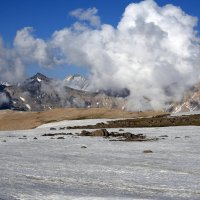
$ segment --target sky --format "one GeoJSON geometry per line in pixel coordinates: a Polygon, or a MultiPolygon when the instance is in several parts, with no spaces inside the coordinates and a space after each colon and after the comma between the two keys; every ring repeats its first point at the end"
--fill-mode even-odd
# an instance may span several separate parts
{"type": "MultiPolygon", "coordinates": [[[[3,40],[4,46],[8,47],[12,47],[14,38],[15,38],[17,31],[22,29],[25,27],[34,27],[34,35],[45,40],[49,40],[54,32],[62,29],[70,26],[75,22],[75,18],[69,15],[70,12],[76,9],[80,8],[85,9],[94,7],[98,10],[98,14],[101,18],[101,22],[105,24],[109,24],[116,27],[120,20],[126,7],[131,3],[140,2],[135,0],[47,0],[49,1],[43,0],[0,0],[0,35],[3,40]]],[[[26,68],[26,72],[28,75],[32,75],[38,71],[44,73],[50,77],[63,78],[68,74],[74,73],[87,74],[88,69],[77,67],[73,64],[69,64],[68,67],[59,66],[56,68],[52,68],[52,69],[40,67],[36,64],[29,64],[29,68],[26,68]]],[[[200,1],[196,0],[155,0],[159,6],[163,6],[166,4],[172,4],[180,7],[184,11],[188,14],[200,18],[200,1]]],[[[199,32],[200,28],[199,22],[197,29],[199,32]]]]}

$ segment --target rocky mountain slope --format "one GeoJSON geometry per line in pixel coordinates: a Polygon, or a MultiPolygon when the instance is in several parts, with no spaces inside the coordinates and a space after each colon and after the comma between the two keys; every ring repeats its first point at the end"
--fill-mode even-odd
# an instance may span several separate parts
{"type": "Polygon", "coordinates": [[[122,108],[124,104],[125,100],[121,98],[117,98],[111,97],[101,93],[94,93],[81,90],[74,89],[66,86],[66,82],[58,81],[49,78],[39,73],[36,74],[36,75],[26,80],[20,84],[9,86],[1,85],[0,90],[0,97],[3,97],[0,106],[1,109],[7,109],[36,111],[47,110],[55,108],[68,107],[89,108],[91,107],[96,108],[100,107],[109,108],[122,108]]]}
{"type": "Polygon", "coordinates": [[[63,82],[64,82],[65,85],[74,89],[87,91],[89,86],[89,80],[86,78],[78,74],[74,74],[76,75],[70,75],[65,78],[63,82]]]}
{"type": "Polygon", "coordinates": [[[185,93],[183,97],[181,102],[173,102],[169,107],[168,111],[175,113],[184,112],[199,111],[200,109],[200,83],[195,85],[193,87],[185,93]]]}
{"type": "MultiPolygon", "coordinates": [[[[38,73],[36,75],[27,79],[23,82],[19,84],[13,85],[6,83],[0,82],[0,109],[7,109],[27,111],[39,111],[52,109],[57,108],[73,107],[78,108],[111,108],[124,109],[127,101],[127,98],[130,94],[129,90],[125,88],[121,90],[115,90],[111,89],[107,90],[99,90],[95,92],[91,92],[87,91],[90,86],[89,80],[83,76],[77,75],[71,75],[67,77],[62,81],[51,79],[42,74],[38,73]]],[[[187,91],[180,102],[172,102],[166,107],[168,108],[164,111],[176,113],[178,112],[199,111],[200,109],[200,83],[195,85],[187,91]]]]}

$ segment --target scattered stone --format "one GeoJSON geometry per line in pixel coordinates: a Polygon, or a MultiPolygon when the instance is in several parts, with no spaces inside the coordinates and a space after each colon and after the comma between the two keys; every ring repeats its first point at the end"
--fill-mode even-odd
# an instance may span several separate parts
{"type": "Polygon", "coordinates": [[[83,136],[99,136],[107,138],[110,137],[114,137],[118,139],[108,140],[111,141],[142,141],[140,142],[145,141],[155,141],[159,139],[155,137],[156,138],[147,138],[145,135],[141,134],[133,134],[129,132],[122,133],[116,132],[110,132],[110,133],[105,129],[102,129],[93,131],[89,132],[91,131],[82,130],[80,134],[78,135],[83,136]]]}
{"type": "Polygon", "coordinates": [[[4,142],[8,142],[5,140],[1,141],[4,142]]]}
{"type": "Polygon", "coordinates": [[[63,137],[59,137],[56,139],[66,139],[63,137]]]}
{"type": "Polygon", "coordinates": [[[82,130],[80,134],[80,136],[91,136],[91,132],[84,130],[82,130]]]}
{"type": "Polygon", "coordinates": [[[17,138],[20,139],[28,139],[25,137],[20,137],[22,138],[17,138]]]}
{"type": "Polygon", "coordinates": [[[35,137],[32,139],[36,140],[39,138],[35,137]]]}
{"type": "Polygon", "coordinates": [[[132,138],[133,134],[129,132],[125,132],[124,134],[123,132],[123,137],[128,138],[132,138]]]}
{"type": "Polygon", "coordinates": [[[175,137],[175,139],[180,139],[182,137],[175,137]]]}
{"type": "Polygon", "coordinates": [[[49,138],[52,139],[56,139],[53,137],[49,138]]]}
{"type": "Polygon", "coordinates": [[[56,128],[52,127],[51,126],[50,130],[56,130],[56,128]]]}
{"type": "Polygon", "coordinates": [[[96,136],[109,137],[109,132],[105,129],[99,129],[101,130],[96,130],[91,132],[91,136],[96,136]]]}
{"type": "Polygon", "coordinates": [[[185,136],[185,140],[186,139],[190,138],[190,136],[185,136]]]}
{"type": "Polygon", "coordinates": [[[123,133],[123,137],[124,137],[126,141],[145,141],[150,139],[147,139],[145,135],[141,134],[133,134],[129,132],[125,133],[123,133]]]}
{"type": "Polygon", "coordinates": [[[81,148],[88,148],[85,146],[81,146],[81,148]]]}
{"type": "Polygon", "coordinates": [[[144,150],[143,153],[153,153],[153,151],[151,150],[144,150]]]}
{"type": "Polygon", "coordinates": [[[42,135],[43,136],[53,136],[66,135],[72,135],[72,133],[47,133],[42,135]]]}
{"type": "Polygon", "coordinates": [[[119,131],[125,131],[123,129],[119,129],[119,131]]]}
{"type": "Polygon", "coordinates": [[[105,129],[101,129],[99,130],[91,131],[91,132],[84,130],[81,131],[80,136],[95,136],[108,137],[109,136],[109,132],[105,129]]]}
{"type": "Polygon", "coordinates": [[[24,135],[23,137],[26,138],[24,137],[28,137],[24,135]]]}
{"type": "Polygon", "coordinates": [[[162,135],[158,137],[164,138],[167,138],[169,136],[167,135],[162,135]]]}
{"type": "Polygon", "coordinates": [[[66,128],[64,127],[60,127],[59,130],[64,130],[66,128]]]}

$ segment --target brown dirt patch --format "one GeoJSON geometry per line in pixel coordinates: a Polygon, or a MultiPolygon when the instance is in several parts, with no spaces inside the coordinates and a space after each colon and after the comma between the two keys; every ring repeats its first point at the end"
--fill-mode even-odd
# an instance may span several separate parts
{"type": "Polygon", "coordinates": [[[0,111],[0,130],[20,130],[31,129],[43,124],[47,123],[60,121],[65,120],[90,119],[101,118],[107,118],[111,119],[120,118],[128,118],[147,117],[161,115],[165,114],[162,112],[129,112],[116,109],[109,109],[95,108],[83,109],[71,108],[67,108],[65,109],[56,109],[47,111],[39,112],[21,112],[17,111],[5,110],[0,111]]]}

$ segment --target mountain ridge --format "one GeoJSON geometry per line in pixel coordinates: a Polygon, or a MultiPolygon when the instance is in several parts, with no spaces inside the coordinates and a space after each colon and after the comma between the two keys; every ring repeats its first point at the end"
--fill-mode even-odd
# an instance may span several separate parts
{"type": "Polygon", "coordinates": [[[75,89],[68,86],[65,81],[60,81],[49,78],[42,74],[38,73],[37,74],[27,79],[23,82],[19,84],[3,87],[2,85],[1,95],[4,95],[5,99],[4,103],[0,103],[0,108],[2,109],[6,108],[14,110],[29,111],[37,111],[48,110],[56,108],[74,107],[77,108],[102,108],[100,107],[109,108],[119,108],[123,107],[124,103],[124,99],[121,99],[107,96],[107,95],[96,92],[90,92],[88,91],[75,89]]]}
{"type": "MultiPolygon", "coordinates": [[[[66,108],[70,107],[79,108],[110,108],[125,109],[127,103],[129,99],[130,91],[126,88],[117,90],[111,89],[106,90],[100,89],[96,91],[89,91],[90,83],[89,79],[77,74],[67,76],[64,80],[56,80],[48,77],[40,73],[37,73],[33,76],[28,78],[23,82],[12,85],[6,82],[0,82],[0,109],[7,109],[25,111],[39,111],[48,110],[56,108],[66,108]]],[[[164,111],[176,113],[181,112],[200,111],[200,83],[195,85],[187,91],[185,93],[181,101],[177,102],[177,101],[166,103],[166,107],[167,107],[164,111]]]]}

